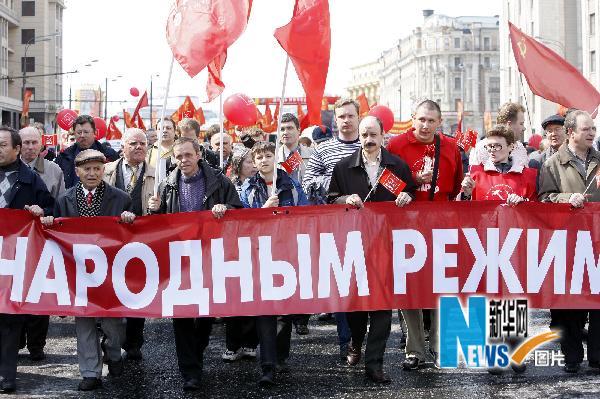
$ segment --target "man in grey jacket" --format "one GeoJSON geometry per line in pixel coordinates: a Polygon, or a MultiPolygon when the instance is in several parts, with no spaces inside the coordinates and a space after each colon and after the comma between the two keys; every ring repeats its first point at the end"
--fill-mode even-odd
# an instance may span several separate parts
{"type": "MultiPolygon", "coordinates": [[[[123,191],[111,186],[103,181],[105,157],[101,152],[94,150],[83,150],[75,158],[75,172],[79,181],[57,200],[54,211],[54,217],[83,217],[106,216],[120,216],[123,222],[132,223],[136,215],[130,212],[131,200],[128,194],[123,191]]],[[[77,352],[80,372],[83,378],[78,387],[79,390],[86,391],[97,389],[102,385],[101,381],[103,357],[100,341],[100,334],[97,328],[98,321],[106,337],[105,348],[108,359],[108,365],[109,375],[118,376],[123,373],[123,362],[121,356],[121,348],[125,333],[124,318],[112,318],[76,317],[75,321],[77,340],[77,352]]],[[[51,226],[55,220],[51,216],[42,218],[42,223],[47,226],[51,226]]]]}

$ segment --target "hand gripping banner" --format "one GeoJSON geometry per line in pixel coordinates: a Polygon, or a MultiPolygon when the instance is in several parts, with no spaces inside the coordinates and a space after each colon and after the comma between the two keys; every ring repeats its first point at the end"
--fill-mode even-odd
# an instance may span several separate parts
{"type": "Polygon", "coordinates": [[[582,210],[573,210],[568,205],[529,203],[512,208],[492,201],[445,203],[413,203],[405,208],[397,208],[391,203],[372,203],[359,210],[339,205],[331,206],[233,210],[217,221],[209,211],[142,217],[129,226],[109,217],[61,219],[52,228],[44,228],[25,211],[0,209],[0,313],[17,313],[90,316],[181,317],[314,313],[323,312],[435,307],[439,295],[467,296],[477,293],[496,298],[527,298],[532,308],[600,308],[600,273],[598,258],[600,251],[599,204],[589,204],[582,210]]]}

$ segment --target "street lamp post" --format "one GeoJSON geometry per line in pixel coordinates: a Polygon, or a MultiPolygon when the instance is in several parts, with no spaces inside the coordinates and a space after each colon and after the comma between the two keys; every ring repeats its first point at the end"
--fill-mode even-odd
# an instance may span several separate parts
{"type": "MultiPolygon", "coordinates": [[[[105,91],[104,95],[105,99],[104,104],[104,119],[107,120],[107,114],[108,94],[108,77],[106,77],[105,80],[105,91]]],[[[110,81],[114,82],[118,79],[123,77],[122,75],[118,75],[110,79],[112,80],[110,81]]]]}
{"type": "Polygon", "coordinates": [[[29,47],[37,42],[41,42],[50,41],[54,37],[61,36],[60,32],[55,32],[55,33],[47,35],[34,36],[28,40],[25,46],[24,55],[22,65],[22,89],[21,94],[22,102],[24,102],[25,90],[26,84],[27,60],[27,54],[29,47]]]}

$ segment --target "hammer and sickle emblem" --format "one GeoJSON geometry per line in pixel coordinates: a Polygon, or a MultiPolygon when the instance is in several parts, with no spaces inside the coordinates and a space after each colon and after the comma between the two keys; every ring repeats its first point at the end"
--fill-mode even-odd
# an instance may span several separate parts
{"type": "Polygon", "coordinates": [[[526,44],[524,38],[521,38],[517,43],[517,45],[519,48],[520,53],[523,58],[525,58],[526,53],[527,49],[526,44]]]}

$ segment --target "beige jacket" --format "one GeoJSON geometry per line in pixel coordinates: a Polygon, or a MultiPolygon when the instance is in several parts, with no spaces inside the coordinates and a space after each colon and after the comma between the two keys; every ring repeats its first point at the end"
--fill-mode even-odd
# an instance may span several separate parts
{"type": "Polygon", "coordinates": [[[567,143],[565,142],[554,155],[547,159],[540,169],[540,174],[539,197],[540,201],[559,203],[568,203],[571,195],[574,193],[584,193],[588,187],[586,194],[591,194],[587,201],[600,202],[600,191],[598,188],[596,174],[599,170],[600,160],[600,153],[591,147],[588,157],[589,161],[585,181],[574,165],[573,155],[567,149],[567,143]]]}
{"type": "MultiPolygon", "coordinates": [[[[147,206],[149,198],[153,195],[154,191],[155,173],[155,169],[146,163],[143,177],[142,194],[142,203],[143,215],[147,215],[147,206]]],[[[117,167],[120,167],[122,160],[122,158],[116,161],[108,163],[105,166],[104,181],[110,185],[115,186],[116,182],[117,174],[117,167]]]]}

